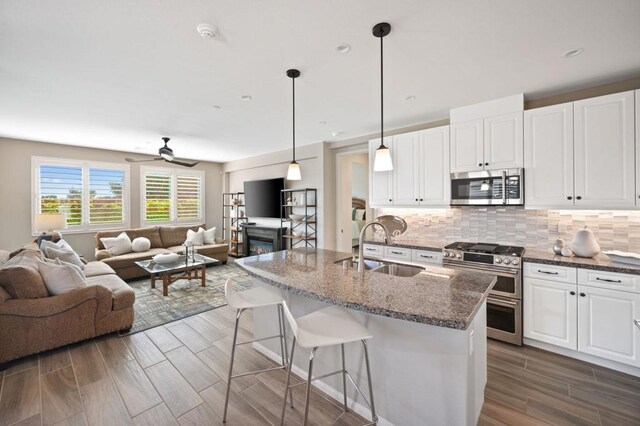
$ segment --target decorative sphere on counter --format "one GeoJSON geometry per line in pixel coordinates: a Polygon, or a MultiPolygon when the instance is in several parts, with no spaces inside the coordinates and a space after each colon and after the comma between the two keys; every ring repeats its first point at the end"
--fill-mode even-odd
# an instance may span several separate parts
{"type": "Polygon", "coordinates": [[[571,244],[571,249],[576,256],[590,258],[595,256],[599,254],[601,250],[600,246],[595,237],[592,231],[585,226],[585,228],[577,231],[574,239],[571,244]]]}

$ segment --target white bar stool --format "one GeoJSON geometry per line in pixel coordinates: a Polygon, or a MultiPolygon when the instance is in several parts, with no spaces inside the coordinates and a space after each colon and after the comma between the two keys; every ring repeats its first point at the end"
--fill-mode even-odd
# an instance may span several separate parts
{"type": "Polygon", "coordinates": [[[285,389],[284,400],[280,425],[284,425],[286,406],[286,394],[296,385],[290,385],[291,367],[293,362],[296,343],[305,348],[311,348],[309,364],[303,425],[307,426],[311,386],[313,381],[339,374],[342,374],[343,382],[343,402],[344,410],[348,411],[347,402],[346,380],[348,376],[353,385],[360,394],[371,410],[371,422],[366,425],[375,425],[378,420],[375,410],[370,365],[366,340],[372,338],[370,332],[362,325],[346,310],[335,306],[327,307],[295,319],[292,315],[286,303],[282,301],[282,306],[294,336],[285,389]],[[369,395],[369,401],[364,395],[346,369],[344,344],[351,343],[361,341],[363,345],[368,379],[369,395]],[[318,347],[341,345],[342,369],[332,373],[313,378],[313,361],[318,347]]]}
{"type": "MultiPolygon", "coordinates": [[[[259,286],[240,292],[235,291],[231,277],[225,282],[225,294],[228,305],[237,310],[234,331],[227,385],[223,418],[223,422],[226,423],[226,419],[232,379],[254,374],[281,369],[287,369],[288,357],[282,305],[283,301],[283,295],[278,289],[270,287],[259,286]],[[236,346],[243,345],[279,337],[280,341],[282,362],[281,366],[234,375],[233,370],[236,346]],[[241,315],[245,310],[269,306],[277,306],[278,316],[279,334],[263,338],[237,343],[238,329],[241,315]]],[[[293,408],[293,401],[292,392],[290,392],[290,399],[291,405],[293,408]]]]}

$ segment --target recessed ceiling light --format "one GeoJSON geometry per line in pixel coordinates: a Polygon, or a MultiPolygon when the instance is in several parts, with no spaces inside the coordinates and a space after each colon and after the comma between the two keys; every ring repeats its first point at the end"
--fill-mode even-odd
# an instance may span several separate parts
{"type": "Polygon", "coordinates": [[[244,101],[248,101],[252,100],[252,97],[249,95],[242,95],[240,99],[244,101]]]}
{"type": "Polygon", "coordinates": [[[325,125],[328,123],[325,121],[319,121],[318,124],[321,125],[325,125]]]}
{"type": "Polygon", "coordinates": [[[212,39],[216,37],[216,31],[215,27],[209,24],[205,23],[201,23],[196,26],[196,28],[198,32],[203,38],[212,39]]]}
{"type": "Polygon", "coordinates": [[[341,54],[345,54],[349,52],[351,50],[351,46],[350,45],[345,43],[346,44],[342,44],[336,47],[336,52],[341,54]]]}
{"type": "Polygon", "coordinates": [[[215,109],[221,109],[221,106],[217,105],[213,105],[212,108],[215,109]]]}
{"type": "Polygon", "coordinates": [[[416,96],[414,95],[410,95],[406,97],[405,100],[408,101],[412,101],[416,99],[416,96]]]}
{"type": "Polygon", "coordinates": [[[582,48],[576,48],[578,49],[573,49],[566,52],[565,52],[563,56],[566,58],[571,58],[579,55],[584,52],[582,48]]]}

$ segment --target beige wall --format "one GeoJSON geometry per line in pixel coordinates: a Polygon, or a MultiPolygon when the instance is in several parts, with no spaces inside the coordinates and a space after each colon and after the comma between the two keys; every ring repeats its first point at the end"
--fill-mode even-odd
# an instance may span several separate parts
{"type": "MultiPolygon", "coordinates": [[[[122,152],[20,140],[0,138],[0,192],[2,201],[0,205],[0,249],[11,250],[31,240],[31,199],[32,185],[31,156],[39,156],[130,164],[130,191],[131,227],[140,227],[140,164],[124,162],[126,156],[145,157],[122,152]]],[[[217,236],[221,236],[222,194],[223,186],[222,163],[202,162],[193,168],[205,171],[205,217],[207,226],[218,226],[217,236]]],[[[67,233],[64,238],[78,251],[89,259],[94,257],[94,233],[67,233]]],[[[164,162],[155,162],[153,166],[177,168],[164,162]]]]}

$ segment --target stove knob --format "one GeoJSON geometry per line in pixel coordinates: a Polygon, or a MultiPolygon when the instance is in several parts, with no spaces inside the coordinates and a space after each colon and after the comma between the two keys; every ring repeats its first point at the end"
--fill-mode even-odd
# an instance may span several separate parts
{"type": "Polygon", "coordinates": [[[515,259],[510,263],[515,266],[519,264],[519,261],[516,259],[515,259]]]}
{"type": "Polygon", "coordinates": [[[445,252],[447,251],[443,252],[443,257],[449,257],[449,252],[445,252]]]}
{"type": "Polygon", "coordinates": [[[462,256],[459,252],[457,255],[456,253],[456,258],[460,259],[461,257],[462,259],[462,256]]]}
{"type": "Polygon", "coordinates": [[[506,259],[504,259],[504,263],[505,265],[509,265],[511,262],[508,258],[506,259]]]}
{"type": "Polygon", "coordinates": [[[500,264],[502,263],[502,259],[500,258],[496,258],[495,261],[496,264],[500,264]]]}

